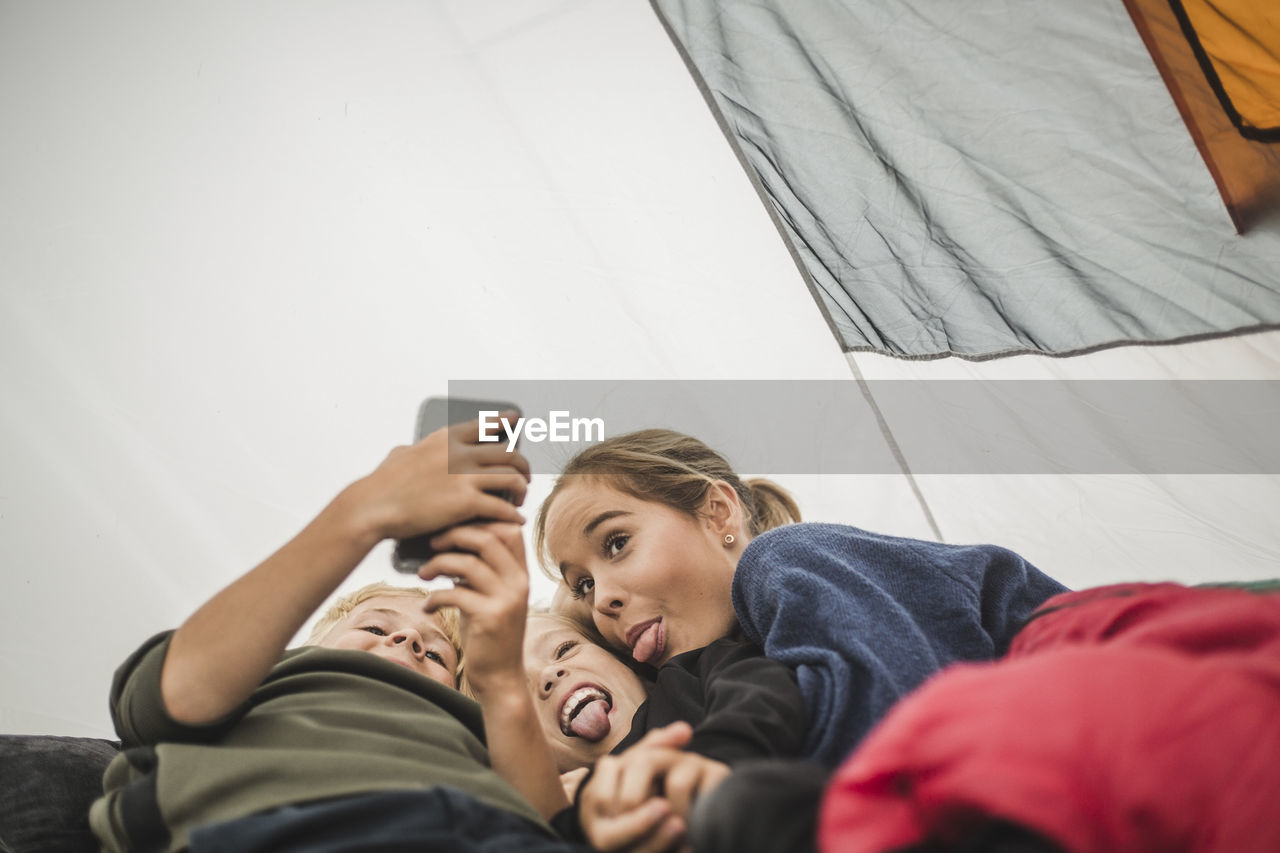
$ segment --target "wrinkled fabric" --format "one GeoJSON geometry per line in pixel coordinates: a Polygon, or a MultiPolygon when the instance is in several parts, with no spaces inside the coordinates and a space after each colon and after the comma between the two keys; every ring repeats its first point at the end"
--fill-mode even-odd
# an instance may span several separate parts
{"type": "Polygon", "coordinates": [[[960,844],[971,829],[996,816],[1051,838],[1068,851],[1189,851],[1245,853],[1280,850],[1280,824],[1274,817],[1280,770],[1280,596],[1236,590],[1134,584],[1056,596],[1015,640],[1005,661],[951,666],[897,706],[836,774],[826,794],[820,818],[820,848],[830,851],[881,851],[929,840],[960,844]]]}
{"type": "Polygon", "coordinates": [[[1119,343],[1166,341],[1280,323],[1280,219],[1262,221],[1239,237],[1167,88],[1120,0],[963,4],[940,0],[821,0],[655,0],[655,5],[800,266],[811,291],[845,351],[871,351],[911,358],[985,358],[1022,352],[1068,354],[1119,343]]]}

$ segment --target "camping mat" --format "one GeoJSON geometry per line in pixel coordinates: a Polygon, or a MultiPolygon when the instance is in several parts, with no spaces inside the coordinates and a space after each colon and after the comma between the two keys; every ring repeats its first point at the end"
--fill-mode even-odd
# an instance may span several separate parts
{"type": "Polygon", "coordinates": [[[1178,111],[1120,0],[954,3],[943,0],[824,0],[797,4],[774,0],[652,0],[764,201],[843,348],[917,358],[956,356],[978,359],[1025,352],[1071,354],[1117,344],[1164,342],[1274,327],[1280,322],[1280,215],[1271,215],[1238,236],[1178,111]]]}

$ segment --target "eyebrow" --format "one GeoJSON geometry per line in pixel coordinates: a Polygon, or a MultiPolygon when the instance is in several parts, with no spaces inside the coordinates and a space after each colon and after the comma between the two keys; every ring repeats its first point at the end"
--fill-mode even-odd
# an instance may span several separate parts
{"type": "Polygon", "coordinates": [[[545,657],[550,658],[554,655],[554,651],[567,639],[567,634],[576,638],[576,636],[571,629],[558,629],[545,635],[535,644],[536,650],[541,653],[545,657]]]}
{"type": "MultiPolygon", "coordinates": [[[[629,511],[623,510],[609,510],[601,513],[590,520],[584,527],[582,533],[584,537],[590,537],[594,530],[602,524],[616,517],[632,515],[629,511]]],[[[568,567],[567,561],[563,561],[558,565],[562,576],[564,575],[568,567]]]]}
{"type": "Polygon", "coordinates": [[[601,513],[594,517],[583,529],[583,536],[590,536],[597,527],[607,521],[620,516],[630,515],[630,512],[623,510],[610,510],[601,513]]]}
{"type": "MultiPolygon", "coordinates": [[[[424,623],[418,627],[425,627],[429,626],[431,633],[443,640],[452,648],[452,642],[446,633],[440,628],[433,623],[424,623]]],[[[370,608],[366,613],[379,613],[391,616],[403,616],[404,614],[399,611],[389,608],[378,607],[370,608]]]]}

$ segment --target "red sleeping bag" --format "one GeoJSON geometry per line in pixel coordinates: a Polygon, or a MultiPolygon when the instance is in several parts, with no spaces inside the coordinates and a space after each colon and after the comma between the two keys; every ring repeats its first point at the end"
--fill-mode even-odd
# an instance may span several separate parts
{"type": "Polygon", "coordinates": [[[994,663],[952,665],[899,703],[837,771],[823,800],[818,840],[823,851],[886,851],[923,842],[960,843],[986,821],[1003,820],[1029,828],[1071,851],[1280,851],[1280,596],[1233,589],[1131,584],[1063,594],[1049,600],[1018,635],[1006,657],[994,663]]]}

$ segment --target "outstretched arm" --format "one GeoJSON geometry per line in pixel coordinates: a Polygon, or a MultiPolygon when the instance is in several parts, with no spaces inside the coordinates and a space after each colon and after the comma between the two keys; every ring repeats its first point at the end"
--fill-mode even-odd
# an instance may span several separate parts
{"type": "Polygon", "coordinates": [[[517,523],[523,521],[515,506],[486,492],[506,490],[523,501],[528,477],[527,463],[517,454],[509,454],[499,445],[477,444],[478,425],[469,423],[434,432],[415,445],[394,449],[375,471],[348,486],[296,536],[259,565],[208,600],[173,634],[160,678],[165,708],[174,720],[191,726],[215,722],[242,705],[278,660],[289,641],[324,600],[383,538],[402,538],[439,529],[479,516],[517,523]]]}
{"type": "Polygon", "coordinates": [[[548,819],[569,805],[553,756],[537,718],[524,669],[522,652],[529,588],[523,539],[518,525],[496,523],[456,527],[432,539],[432,547],[441,552],[418,572],[422,578],[454,577],[455,587],[433,592],[428,607],[456,606],[462,613],[462,642],[466,659],[466,679],[481,706],[492,767],[548,819]]]}

